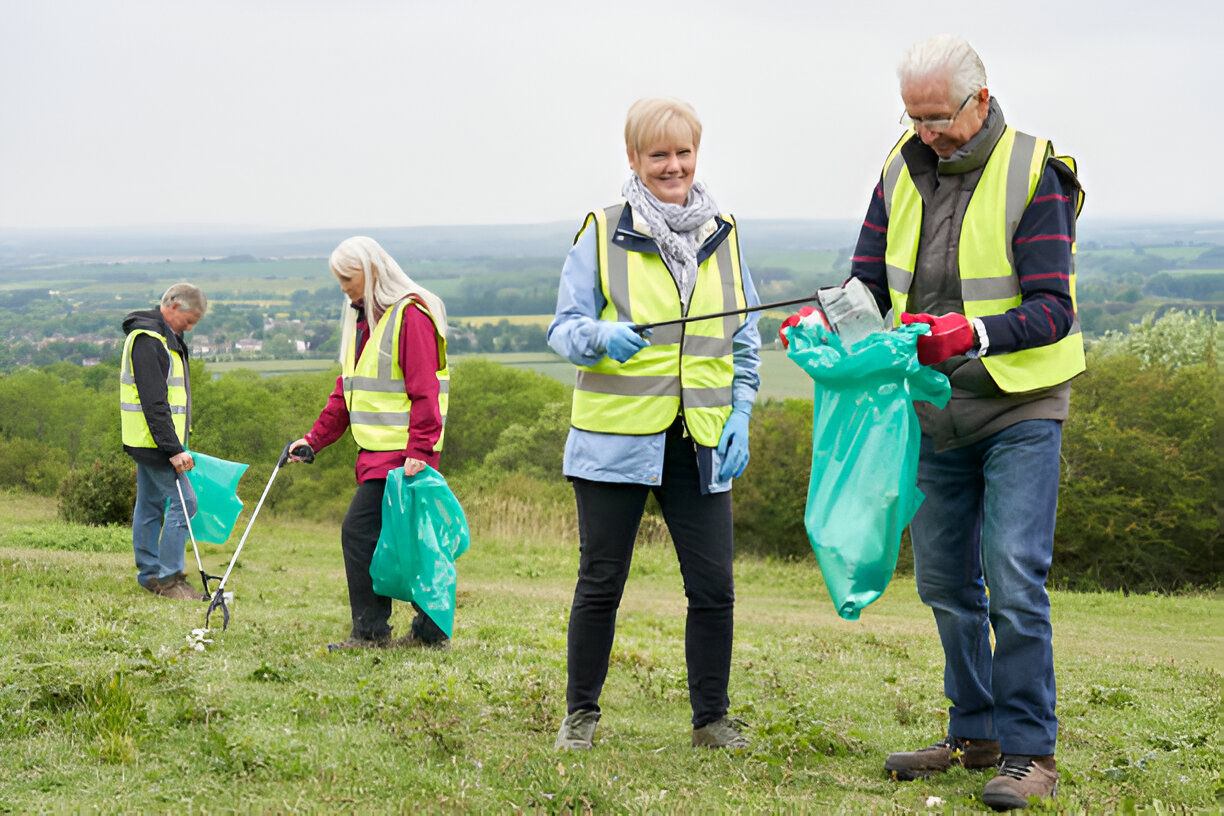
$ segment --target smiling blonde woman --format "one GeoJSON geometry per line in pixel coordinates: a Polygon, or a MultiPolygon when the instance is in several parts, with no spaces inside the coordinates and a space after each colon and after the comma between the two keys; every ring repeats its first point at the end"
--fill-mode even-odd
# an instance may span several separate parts
{"type": "Polygon", "coordinates": [[[695,179],[702,129],[694,108],[678,100],[653,98],[637,101],[629,110],[624,132],[630,176],[622,188],[623,201],[588,215],[562,269],[556,316],[549,329],[549,346],[579,367],[563,467],[575,490],[580,538],[579,572],[569,621],[567,711],[556,741],[557,749],[591,749],[601,711],[598,701],[607,673],[618,607],[631,561],[633,545],[647,497],[653,492],[668,524],[680,564],[688,606],[685,649],[692,711],[692,746],[742,748],[749,746],[737,722],[727,717],[734,602],[731,484],[748,463],[748,422],[757,390],[760,340],[755,317],[741,314],[658,327],[647,337],[635,325],[742,309],[759,303],[747,266],[741,262],[735,219],[721,214],[708,190],[695,179]]]}

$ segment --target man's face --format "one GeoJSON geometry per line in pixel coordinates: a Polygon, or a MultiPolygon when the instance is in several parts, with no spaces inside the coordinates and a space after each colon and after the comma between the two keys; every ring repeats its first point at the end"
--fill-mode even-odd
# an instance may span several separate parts
{"type": "Polygon", "coordinates": [[[181,303],[175,302],[168,307],[162,307],[161,311],[166,324],[177,334],[181,334],[194,328],[201,318],[198,313],[184,310],[181,303]]]}
{"type": "Polygon", "coordinates": [[[989,105],[989,90],[983,87],[968,99],[952,97],[948,75],[933,75],[911,81],[902,87],[902,95],[907,114],[915,121],[917,135],[942,158],[949,158],[979,132],[985,120],[989,105]],[[941,129],[932,129],[925,126],[923,121],[952,120],[951,125],[941,129]]]}

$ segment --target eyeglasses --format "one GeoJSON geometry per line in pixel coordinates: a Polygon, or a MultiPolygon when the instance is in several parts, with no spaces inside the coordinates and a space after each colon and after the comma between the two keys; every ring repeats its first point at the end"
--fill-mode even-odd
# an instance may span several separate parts
{"type": "Polygon", "coordinates": [[[933,118],[913,118],[904,110],[899,121],[900,125],[912,126],[916,129],[920,126],[932,132],[941,132],[950,128],[965,108],[969,101],[975,97],[978,91],[969,94],[951,117],[933,118]]]}

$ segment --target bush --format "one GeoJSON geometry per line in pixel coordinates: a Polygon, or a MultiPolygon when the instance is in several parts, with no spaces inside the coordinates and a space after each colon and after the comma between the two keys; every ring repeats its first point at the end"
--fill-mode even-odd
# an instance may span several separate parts
{"type": "Polygon", "coordinates": [[[735,482],[732,494],[737,552],[759,555],[807,558],[812,552],[804,524],[808,483],[812,462],[813,405],[811,401],[792,399],[783,401],[765,401],[755,406],[750,427],[750,462],[742,477],[735,482]]]}
{"type": "Polygon", "coordinates": [[[41,442],[25,439],[6,440],[0,437],[0,487],[15,487],[24,489],[39,495],[53,496],[68,471],[68,457],[64,451],[41,442]]]}
{"type": "Polygon", "coordinates": [[[111,524],[130,524],[136,496],[135,465],[126,456],[103,461],[95,461],[90,468],[71,471],[59,486],[59,514],[62,519],[69,522],[99,526],[111,524]]]}
{"type": "Polygon", "coordinates": [[[1074,382],[1070,415],[1064,426],[1063,455],[1053,580],[1069,587],[1145,591],[1218,586],[1224,579],[1224,566],[1216,551],[1220,539],[1219,492],[1224,476],[1219,449],[1224,393],[1214,351],[1215,321],[1172,312],[1159,320],[1148,319],[1124,335],[1112,335],[1091,349],[1088,371],[1074,382]]]}
{"type": "Polygon", "coordinates": [[[497,446],[485,457],[484,466],[520,472],[538,479],[561,479],[565,443],[569,428],[570,404],[556,401],[544,406],[535,421],[529,424],[516,423],[504,428],[498,437],[497,446]]]}

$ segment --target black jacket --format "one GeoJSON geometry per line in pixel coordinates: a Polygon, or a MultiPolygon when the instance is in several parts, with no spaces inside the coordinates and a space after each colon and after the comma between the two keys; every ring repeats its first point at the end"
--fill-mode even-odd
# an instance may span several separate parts
{"type": "MultiPolygon", "coordinates": [[[[150,336],[141,334],[134,339],[132,349],[132,370],[145,419],[157,448],[135,448],[124,444],[124,450],[137,461],[153,464],[166,464],[171,457],[183,451],[174,428],[168,397],[166,379],[170,371],[170,361],[161,343],[150,336]]],[[[181,335],[175,334],[165,322],[159,308],[131,312],[125,318],[122,325],[125,336],[138,329],[151,331],[164,337],[169,348],[182,355],[187,393],[187,424],[190,428],[191,404],[189,373],[189,353],[181,335]]]]}

